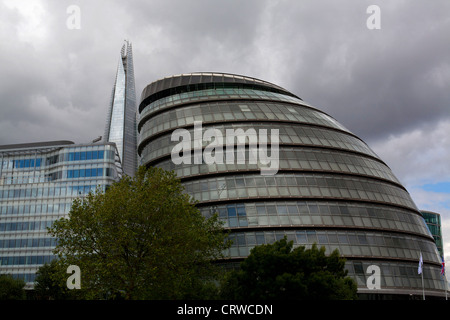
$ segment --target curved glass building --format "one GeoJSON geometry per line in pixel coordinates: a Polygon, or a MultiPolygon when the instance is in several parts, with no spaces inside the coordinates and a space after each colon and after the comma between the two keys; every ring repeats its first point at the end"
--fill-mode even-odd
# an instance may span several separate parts
{"type": "Polygon", "coordinates": [[[199,201],[198,205],[204,216],[216,211],[231,231],[232,247],[228,250],[226,262],[231,265],[244,259],[255,245],[273,242],[286,236],[297,245],[311,246],[314,242],[326,248],[327,252],[337,249],[347,260],[346,267],[349,273],[357,282],[359,294],[364,298],[422,297],[423,288],[427,297],[445,296],[444,283],[440,275],[441,262],[433,239],[420,213],[409,194],[384,162],[359,138],[330,116],[277,85],[245,76],[217,73],[193,73],[168,77],[151,83],[143,90],[139,106],[138,133],[138,153],[141,165],[154,166],[175,171],[184,184],[186,192],[199,201]],[[423,283],[417,268],[421,253],[424,261],[423,283]]]}

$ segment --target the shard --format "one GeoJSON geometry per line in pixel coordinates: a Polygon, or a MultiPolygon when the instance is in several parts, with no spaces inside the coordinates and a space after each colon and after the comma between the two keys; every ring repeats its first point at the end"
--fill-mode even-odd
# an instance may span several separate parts
{"type": "Polygon", "coordinates": [[[111,95],[111,99],[104,136],[105,142],[113,142],[116,144],[123,170],[123,173],[129,176],[133,176],[136,170],[137,166],[136,146],[137,142],[136,137],[136,99],[134,73],[133,65],[132,44],[126,41],[121,50],[115,81],[111,95]]]}

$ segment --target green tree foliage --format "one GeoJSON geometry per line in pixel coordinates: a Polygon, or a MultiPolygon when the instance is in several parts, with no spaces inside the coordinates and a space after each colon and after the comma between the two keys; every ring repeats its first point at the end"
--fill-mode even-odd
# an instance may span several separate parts
{"type": "Polygon", "coordinates": [[[0,276],[0,300],[26,300],[26,294],[24,289],[25,283],[23,280],[14,278],[10,275],[2,274],[0,276]]]}
{"type": "Polygon", "coordinates": [[[97,191],[74,201],[68,217],[56,221],[48,231],[58,240],[55,252],[59,257],[59,263],[66,266],[77,265],[81,270],[81,287],[86,293],[86,298],[160,299],[203,298],[210,293],[211,283],[215,270],[211,261],[220,258],[227,245],[226,236],[216,214],[206,219],[202,216],[192,199],[183,192],[183,187],[174,173],[157,168],[148,168],[140,167],[134,178],[126,176],[112,186],[105,192],[97,191]]]}
{"type": "Polygon", "coordinates": [[[34,297],[39,300],[55,300],[72,299],[76,299],[78,292],[68,289],[66,283],[67,279],[69,275],[66,273],[66,269],[57,260],[53,260],[50,264],[46,263],[37,270],[34,289],[34,297]]]}
{"type": "Polygon", "coordinates": [[[293,249],[293,241],[288,242],[285,238],[272,244],[262,245],[253,248],[249,256],[242,262],[239,269],[229,273],[222,286],[222,296],[226,299],[259,299],[306,300],[327,300],[356,299],[357,286],[355,282],[347,276],[347,272],[344,268],[345,261],[336,250],[327,256],[324,247],[319,248],[314,244],[309,250],[302,246],[293,249]]]}

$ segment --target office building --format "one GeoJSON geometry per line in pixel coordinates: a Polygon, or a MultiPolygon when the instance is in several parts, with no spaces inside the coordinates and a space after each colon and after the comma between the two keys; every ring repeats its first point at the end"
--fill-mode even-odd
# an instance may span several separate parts
{"type": "Polygon", "coordinates": [[[434,239],[438,250],[441,256],[444,257],[443,242],[441,226],[441,218],[440,214],[435,212],[423,210],[421,210],[421,212],[426,223],[434,239]]]}
{"type": "Polygon", "coordinates": [[[47,229],[55,220],[65,216],[69,213],[73,199],[82,197],[99,186],[103,190],[119,178],[120,172],[117,161],[117,151],[114,143],[76,144],[70,141],[51,141],[47,142],[7,145],[0,146],[0,274],[10,274],[14,277],[22,279],[27,283],[27,288],[31,287],[39,267],[52,261],[55,257],[52,252],[55,246],[55,239],[48,234],[47,229]]]}
{"type": "Polygon", "coordinates": [[[419,211],[407,191],[384,162],[370,148],[367,144],[333,118],[280,86],[261,80],[244,76],[220,73],[193,73],[172,76],[152,82],[144,88],[138,110],[138,152],[140,164],[174,170],[184,185],[186,192],[198,200],[198,207],[205,216],[217,211],[229,230],[233,245],[226,253],[225,265],[232,266],[243,260],[254,246],[273,242],[286,236],[296,246],[317,244],[326,248],[329,253],[336,248],[347,259],[346,266],[350,276],[357,282],[359,295],[367,299],[422,297],[422,287],[427,297],[441,297],[446,295],[440,275],[441,263],[435,243],[419,211]],[[420,253],[424,260],[423,284],[417,271],[420,253]],[[379,283],[372,284],[372,265],[379,268],[379,283]]]}

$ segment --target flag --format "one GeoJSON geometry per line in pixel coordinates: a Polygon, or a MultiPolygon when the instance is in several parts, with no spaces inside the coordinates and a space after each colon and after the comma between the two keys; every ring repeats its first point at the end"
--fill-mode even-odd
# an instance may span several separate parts
{"type": "Polygon", "coordinates": [[[422,257],[422,253],[420,253],[420,257],[418,269],[418,274],[421,274],[422,273],[423,261],[422,257]]]}
{"type": "Polygon", "coordinates": [[[443,255],[441,258],[442,259],[441,268],[441,275],[445,275],[445,263],[443,255]]]}

